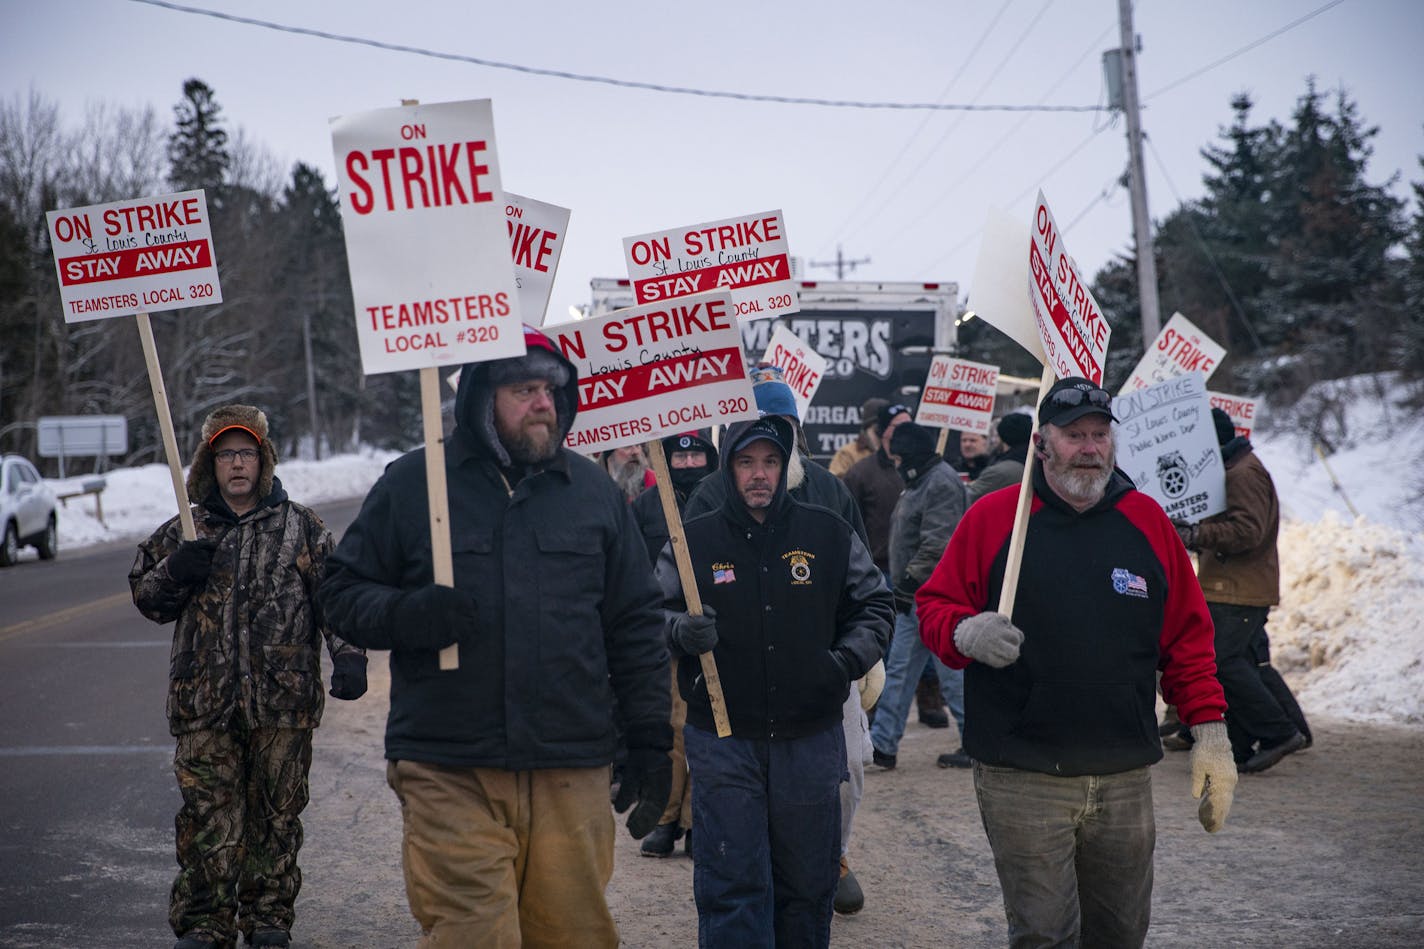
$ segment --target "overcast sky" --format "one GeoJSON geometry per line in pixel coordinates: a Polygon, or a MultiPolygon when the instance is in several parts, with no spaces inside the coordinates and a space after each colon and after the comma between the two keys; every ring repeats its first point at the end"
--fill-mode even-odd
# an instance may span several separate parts
{"type": "MultiPolygon", "coordinates": [[[[335,184],[328,118],[416,100],[493,99],[500,167],[507,189],[573,209],[568,238],[547,321],[564,322],[570,306],[587,302],[590,277],[626,277],[620,241],[624,236],[782,208],[792,254],[808,262],[869,258],[853,279],[954,281],[968,295],[985,210],[994,205],[1028,220],[1036,190],[1042,186],[1079,264],[1091,274],[1132,241],[1129,198],[1117,181],[1127,161],[1123,123],[1103,113],[937,112],[819,107],[672,94],[542,76],[280,32],[126,0],[0,0],[0,91],[11,98],[32,88],[57,102],[76,125],[88,100],[155,106],[167,122],[186,78],[197,76],[213,87],[229,124],[266,145],[285,169],[298,159],[315,165],[335,184]]],[[[590,3],[584,0],[490,4],[456,0],[188,0],[188,5],[312,29],[526,66],[649,83],[748,94],[881,102],[1091,106],[1105,102],[1101,53],[1120,44],[1116,0],[940,0],[933,2],[590,3]]],[[[1369,178],[1376,183],[1400,172],[1397,195],[1424,176],[1417,159],[1424,150],[1424,4],[1415,0],[1347,0],[1219,66],[1211,64],[1328,4],[1325,0],[1139,0],[1136,11],[1150,209],[1156,220],[1201,191],[1201,150],[1231,121],[1231,95],[1249,91],[1257,119],[1286,121],[1310,74],[1324,91],[1345,87],[1367,122],[1380,126],[1369,178]]],[[[810,267],[808,278],[833,279],[832,269],[810,267]]]]}

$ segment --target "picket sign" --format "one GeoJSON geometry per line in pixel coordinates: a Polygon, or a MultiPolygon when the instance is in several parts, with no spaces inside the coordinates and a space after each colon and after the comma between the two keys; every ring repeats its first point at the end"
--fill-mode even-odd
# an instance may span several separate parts
{"type": "MultiPolygon", "coordinates": [[[[1110,330],[1077,265],[1068,250],[1041,190],[1037,197],[1030,227],[1026,230],[994,211],[987,221],[975,272],[974,297],[976,314],[1020,344],[1044,365],[1035,406],[1040,405],[1060,374],[1083,376],[1101,384],[1110,330]],[[1036,340],[1029,329],[1036,325],[1036,340]]],[[[1031,454],[1024,469],[997,612],[1012,618],[1033,494],[1032,475],[1035,468],[1031,454]]],[[[1030,433],[1030,450],[1039,427],[1035,410],[1030,433]]]]}
{"type": "MultiPolygon", "coordinates": [[[[646,449],[654,469],[659,497],[669,533],[687,611],[690,616],[703,616],[702,604],[679,510],[676,503],[664,448],[660,439],[653,439],[646,443],[646,449]]],[[[711,707],[718,737],[730,737],[731,729],[714,654],[710,650],[698,656],[711,707]]]]}
{"type": "Polygon", "coordinates": [[[149,315],[150,311],[168,310],[223,302],[204,191],[195,190],[47,212],[47,224],[57,271],[61,304],[66,324],[133,315],[138,327],[184,539],[197,538],[149,315]]]}

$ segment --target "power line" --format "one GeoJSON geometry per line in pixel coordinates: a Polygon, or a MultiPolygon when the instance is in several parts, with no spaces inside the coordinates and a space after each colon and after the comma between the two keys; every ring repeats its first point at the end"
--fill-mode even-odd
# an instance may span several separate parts
{"type": "Polygon", "coordinates": [[[283,32],[390,51],[547,77],[663,93],[790,105],[886,111],[1007,112],[1086,113],[1105,111],[1101,105],[1054,105],[929,103],[847,100],[745,93],[667,85],[584,74],[498,61],[302,27],[298,27],[216,11],[191,7],[165,0],[129,0],[131,2],[283,32]]]}
{"type": "Polygon", "coordinates": [[[1344,0],[1331,0],[1331,1],[1276,30],[1256,40],[1159,88],[1143,98],[1143,102],[1150,100],[1235,58],[1277,37],[1344,2],[1344,0]]]}

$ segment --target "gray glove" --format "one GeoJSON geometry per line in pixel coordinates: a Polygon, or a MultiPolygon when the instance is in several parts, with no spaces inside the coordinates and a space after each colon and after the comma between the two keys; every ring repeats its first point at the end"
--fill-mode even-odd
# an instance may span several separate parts
{"type": "Polygon", "coordinates": [[[1208,833],[1215,833],[1223,827],[1231,807],[1238,776],[1225,723],[1220,720],[1191,726],[1190,730],[1194,741],[1190,755],[1191,778],[1191,792],[1194,798],[1200,798],[1199,821],[1208,833]]]}
{"type": "Polygon", "coordinates": [[[982,662],[994,668],[1004,668],[1017,660],[1024,637],[1023,632],[1013,625],[1009,617],[997,612],[984,612],[960,621],[954,633],[954,643],[959,652],[968,658],[982,662]]]}
{"type": "Polygon", "coordinates": [[[1173,519],[1172,523],[1176,530],[1185,547],[1190,550],[1195,550],[1197,546],[1197,526],[1177,519],[1173,519]]]}
{"type": "Polygon", "coordinates": [[[687,613],[675,614],[671,624],[670,637],[674,646],[687,655],[698,655],[711,651],[718,642],[715,611],[710,605],[704,604],[701,616],[693,616],[687,613]]]}

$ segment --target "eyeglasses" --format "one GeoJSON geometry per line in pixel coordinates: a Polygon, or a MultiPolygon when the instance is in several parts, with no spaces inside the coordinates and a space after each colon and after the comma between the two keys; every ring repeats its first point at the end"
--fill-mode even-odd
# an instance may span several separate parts
{"type": "Polygon", "coordinates": [[[236,459],[240,458],[245,462],[253,462],[257,460],[259,453],[257,449],[251,448],[246,448],[237,450],[228,449],[217,451],[214,456],[217,461],[227,464],[233,463],[236,459]]]}
{"type": "Polygon", "coordinates": [[[1055,393],[1049,401],[1049,406],[1056,408],[1071,408],[1079,406],[1086,400],[1089,405],[1107,409],[1111,404],[1111,395],[1105,390],[1098,388],[1085,389],[1075,388],[1067,388],[1055,393]]]}

